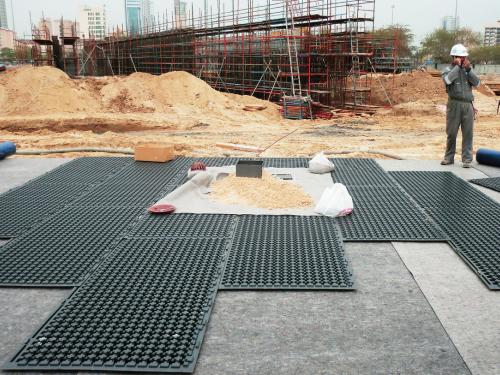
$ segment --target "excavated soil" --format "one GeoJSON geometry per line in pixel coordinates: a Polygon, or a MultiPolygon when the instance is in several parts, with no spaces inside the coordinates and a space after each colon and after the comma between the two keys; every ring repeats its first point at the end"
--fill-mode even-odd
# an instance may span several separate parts
{"type": "MultiPolygon", "coordinates": [[[[11,140],[17,143],[20,149],[48,149],[78,147],[105,147],[132,148],[139,143],[160,141],[173,144],[180,155],[203,156],[240,155],[251,156],[255,154],[216,147],[218,143],[232,143],[254,146],[266,149],[261,156],[310,156],[322,150],[354,152],[344,156],[382,157],[367,151],[381,151],[413,159],[437,159],[442,156],[445,139],[445,107],[447,98],[441,78],[422,72],[378,76],[395,103],[394,108],[384,108],[375,115],[337,117],[330,120],[294,121],[282,119],[277,105],[252,97],[218,92],[199,79],[185,72],[172,72],[160,76],[138,73],[125,77],[88,78],[73,80],[59,70],[49,67],[38,68],[26,67],[0,74],[0,140],[11,140]]],[[[496,101],[484,87],[475,93],[476,99],[475,105],[479,110],[475,131],[475,148],[484,147],[500,149],[500,117],[496,116],[496,101]]],[[[384,95],[378,79],[372,79],[372,98],[375,104],[384,105],[384,95]]],[[[79,156],[83,153],[70,153],[63,156],[79,156]]]]}

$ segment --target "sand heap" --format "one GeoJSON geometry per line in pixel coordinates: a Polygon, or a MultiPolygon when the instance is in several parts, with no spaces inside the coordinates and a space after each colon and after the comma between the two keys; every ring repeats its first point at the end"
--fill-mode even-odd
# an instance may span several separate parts
{"type": "Polygon", "coordinates": [[[100,111],[101,106],[99,101],[88,92],[80,89],[77,82],[73,80],[61,70],[50,67],[23,67],[12,71],[7,74],[0,76],[0,115],[20,114],[27,115],[34,115],[60,113],[74,113],[93,110],[94,111],[100,111]]]}
{"type": "Polygon", "coordinates": [[[269,173],[264,171],[262,179],[237,177],[233,174],[221,180],[217,181],[211,185],[212,191],[210,195],[212,199],[228,204],[243,205],[260,208],[269,209],[280,209],[304,207],[312,206],[314,202],[312,198],[304,192],[302,188],[290,182],[281,180],[276,178],[269,173]]]}
{"type": "MultiPolygon", "coordinates": [[[[425,71],[415,71],[411,73],[405,73],[394,75],[385,75],[379,74],[373,77],[372,84],[372,104],[377,105],[387,106],[388,104],[380,83],[381,82],[390,98],[394,107],[392,113],[394,115],[401,115],[405,116],[414,115],[442,115],[446,112],[443,108],[448,99],[444,83],[441,77],[433,75],[425,71]]],[[[487,115],[494,114],[494,99],[483,84],[478,89],[474,89],[475,107],[483,114],[487,115]]]]}
{"type": "Polygon", "coordinates": [[[235,105],[223,94],[215,90],[203,81],[186,72],[176,71],[157,76],[144,73],[135,73],[124,78],[117,78],[102,88],[101,93],[106,108],[120,112],[169,112],[174,107],[194,107],[201,110],[230,108],[235,105]]]}
{"type": "Polygon", "coordinates": [[[212,88],[205,82],[186,72],[176,71],[157,76],[145,73],[137,73],[124,77],[89,78],[73,80],[60,70],[52,67],[24,67],[0,76],[0,115],[49,115],[57,113],[77,113],[84,116],[99,113],[169,113],[182,116],[186,118],[193,114],[213,114],[222,118],[240,119],[242,115],[247,115],[258,121],[265,118],[280,118],[276,105],[256,98],[222,93],[212,88]],[[261,112],[250,115],[243,109],[248,105],[256,105],[267,108],[261,112]]]}
{"type": "Polygon", "coordinates": [[[433,77],[430,73],[423,71],[415,71],[411,73],[403,73],[395,75],[386,75],[378,74],[377,77],[373,77],[372,84],[372,104],[377,105],[388,105],[386,98],[380,83],[380,81],[391,99],[393,105],[424,100],[439,101],[446,100],[447,95],[445,89],[444,83],[440,77],[433,77]]]}

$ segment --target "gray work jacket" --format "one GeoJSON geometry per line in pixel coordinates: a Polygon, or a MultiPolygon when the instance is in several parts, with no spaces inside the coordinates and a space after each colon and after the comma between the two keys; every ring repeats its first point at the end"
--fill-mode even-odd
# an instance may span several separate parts
{"type": "Polygon", "coordinates": [[[472,87],[478,87],[480,84],[480,80],[471,68],[469,71],[457,65],[451,65],[444,70],[442,76],[446,86],[446,90],[450,99],[468,102],[474,102],[474,97],[472,91],[472,87]]]}

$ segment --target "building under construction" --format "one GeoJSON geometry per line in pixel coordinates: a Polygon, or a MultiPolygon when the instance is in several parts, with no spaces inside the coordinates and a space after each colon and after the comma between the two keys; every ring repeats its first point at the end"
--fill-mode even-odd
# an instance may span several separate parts
{"type": "MultiPolygon", "coordinates": [[[[206,5],[202,11],[176,6],[170,18],[166,12],[133,34],[119,28],[113,29],[105,39],[99,40],[88,39],[84,40],[62,38],[65,51],[61,64],[70,75],[79,76],[125,75],[137,72],[159,74],[179,70],[186,71],[202,79],[218,90],[255,96],[276,101],[286,98],[312,103],[345,108],[365,106],[370,103],[370,81],[374,66],[374,51],[381,50],[380,45],[384,44],[384,57],[395,63],[395,49],[391,47],[391,41],[377,41],[373,37],[375,0],[299,0],[267,1],[266,5],[254,6],[251,0],[243,8],[237,0],[233,0],[229,8],[219,1],[215,7],[206,5]]],[[[41,40],[34,31],[34,41],[45,54],[45,63],[42,58],[34,59],[35,64],[42,65],[52,62],[50,41],[41,40]]]]}
{"type": "Polygon", "coordinates": [[[78,27],[76,22],[66,20],[62,19],[58,22],[52,22],[51,20],[43,18],[38,25],[32,25],[32,40],[30,44],[25,40],[16,40],[16,56],[18,60],[23,61],[30,59],[35,66],[39,66],[52,65],[64,71],[72,76],[78,76],[80,69],[80,62],[82,50],[82,44],[78,35],[78,27]]]}

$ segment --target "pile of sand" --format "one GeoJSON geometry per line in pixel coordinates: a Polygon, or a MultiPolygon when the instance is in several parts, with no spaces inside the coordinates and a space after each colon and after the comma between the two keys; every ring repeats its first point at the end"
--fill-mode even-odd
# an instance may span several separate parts
{"type": "Polygon", "coordinates": [[[378,74],[377,77],[373,77],[372,84],[372,90],[371,94],[372,104],[377,105],[388,105],[388,104],[382,85],[390,98],[393,105],[404,103],[413,102],[421,100],[429,100],[434,102],[446,100],[447,96],[444,83],[440,77],[433,77],[430,73],[423,71],[415,71],[411,73],[392,74],[386,75],[378,74]]]}
{"type": "Polygon", "coordinates": [[[80,89],[78,83],[70,78],[61,70],[50,67],[23,67],[12,71],[8,74],[0,76],[0,115],[34,115],[60,113],[74,113],[88,111],[100,111],[101,105],[99,101],[90,93],[85,90],[80,89]]]}
{"type": "Polygon", "coordinates": [[[186,72],[176,71],[157,76],[145,73],[137,73],[124,77],[87,78],[72,81],[62,70],[51,67],[22,67],[0,77],[0,115],[35,115],[40,116],[61,113],[78,113],[83,115],[101,113],[139,114],[146,113],[173,114],[187,118],[194,114],[211,114],[222,119],[229,118],[236,120],[243,117],[257,121],[270,117],[279,120],[280,116],[275,104],[255,98],[222,93],[212,88],[205,82],[186,72]],[[264,107],[263,111],[252,114],[243,110],[249,104],[264,107]]]}
{"type": "Polygon", "coordinates": [[[314,202],[312,198],[304,192],[302,188],[290,182],[281,180],[276,178],[269,173],[264,171],[262,179],[237,177],[233,174],[222,180],[217,181],[211,185],[212,190],[210,198],[227,204],[244,205],[260,208],[269,209],[280,209],[304,207],[312,206],[314,202]]]}
{"type": "MultiPolygon", "coordinates": [[[[442,78],[425,71],[416,71],[411,73],[405,73],[394,75],[385,75],[379,74],[372,78],[372,104],[377,105],[387,106],[388,103],[380,82],[385,89],[393,105],[392,115],[410,116],[413,115],[444,115],[443,106],[447,103],[448,97],[442,78]]],[[[491,94],[485,86],[481,85],[478,89],[474,89],[475,107],[479,110],[481,114],[490,115],[495,113],[495,101],[491,94]]]]}
{"type": "Polygon", "coordinates": [[[157,76],[145,73],[135,73],[124,78],[116,78],[101,89],[101,96],[106,108],[112,111],[129,113],[134,112],[171,112],[173,107],[192,107],[202,110],[224,109],[231,106],[230,100],[221,93],[211,88],[208,84],[186,72],[180,72],[176,71],[157,76]]]}

